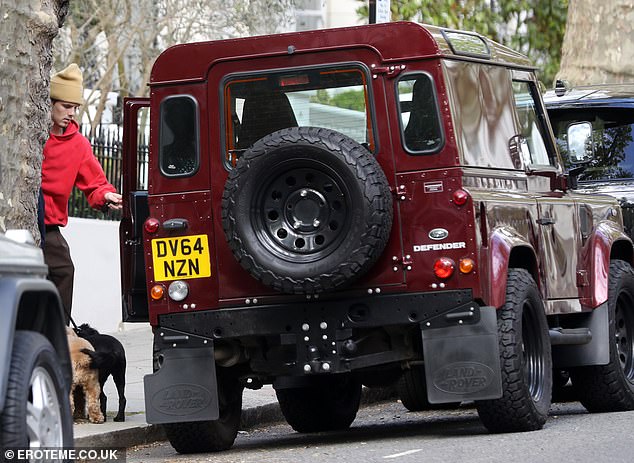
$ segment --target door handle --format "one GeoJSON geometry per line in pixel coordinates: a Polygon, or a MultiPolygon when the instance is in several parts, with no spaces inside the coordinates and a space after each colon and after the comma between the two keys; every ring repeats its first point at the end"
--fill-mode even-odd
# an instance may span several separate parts
{"type": "Polygon", "coordinates": [[[176,218],[174,219],[170,219],[166,221],[162,224],[163,229],[168,230],[182,230],[187,229],[188,225],[188,221],[185,219],[180,218],[176,218]]]}
{"type": "Polygon", "coordinates": [[[551,225],[556,223],[555,219],[551,217],[545,217],[537,219],[537,223],[540,225],[551,225]]]}

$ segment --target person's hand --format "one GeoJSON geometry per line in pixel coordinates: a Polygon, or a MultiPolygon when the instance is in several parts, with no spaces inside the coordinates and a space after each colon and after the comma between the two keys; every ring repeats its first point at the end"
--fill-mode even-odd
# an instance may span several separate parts
{"type": "Polygon", "coordinates": [[[109,209],[114,210],[120,210],[122,207],[122,196],[115,192],[107,192],[104,196],[105,202],[106,200],[106,205],[109,209]]]}

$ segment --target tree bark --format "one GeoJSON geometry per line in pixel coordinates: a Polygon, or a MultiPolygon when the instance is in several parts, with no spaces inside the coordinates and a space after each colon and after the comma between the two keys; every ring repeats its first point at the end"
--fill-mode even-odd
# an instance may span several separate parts
{"type": "Polygon", "coordinates": [[[3,0],[0,4],[0,232],[12,228],[22,228],[30,230],[35,238],[39,240],[37,228],[37,202],[41,178],[42,147],[48,138],[50,122],[50,104],[49,87],[52,58],[52,39],[56,36],[68,10],[68,0],[43,0],[26,2],[22,0],[3,0]]]}
{"type": "Polygon", "coordinates": [[[574,85],[627,82],[634,80],[634,34],[634,3],[630,0],[569,0],[567,25],[562,48],[562,57],[560,70],[556,79],[565,79],[574,85]]]}

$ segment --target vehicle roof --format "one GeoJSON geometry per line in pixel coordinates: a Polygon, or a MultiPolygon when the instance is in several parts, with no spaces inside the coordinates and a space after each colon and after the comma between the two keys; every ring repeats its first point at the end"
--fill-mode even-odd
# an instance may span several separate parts
{"type": "Polygon", "coordinates": [[[600,84],[583,86],[567,89],[564,95],[557,96],[554,89],[547,91],[544,96],[544,102],[549,109],[560,108],[605,107],[603,106],[615,107],[634,108],[634,83],[625,83],[623,84],[600,84]]]}
{"type": "Polygon", "coordinates": [[[451,57],[464,60],[473,59],[507,66],[534,69],[530,61],[523,55],[478,34],[447,29],[410,22],[392,22],[331,29],[326,29],[194,43],[176,45],[167,49],[157,59],[151,72],[150,84],[174,81],[205,79],[209,69],[213,64],[234,59],[258,58],[346,48],[361,47],[373,49],[380,55],[383,64],[406,59],[436,57],[451,57]],[[491,55],[486,58],[454,52],[445,34],[452,32],[478,37],[486,43],[491,55]]]}

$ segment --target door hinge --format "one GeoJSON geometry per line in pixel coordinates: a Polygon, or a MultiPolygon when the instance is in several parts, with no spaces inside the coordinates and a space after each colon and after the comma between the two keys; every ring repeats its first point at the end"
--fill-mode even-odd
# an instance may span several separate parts
{"type": "Polygon", "coordinates": [[[409,196],[407,187],[403,184],[402,184],[395,188],[390,188],[392,192],[395,196],[397,200],[402,201],[408,200],[409,196]]]}
{"type": "Polygon", "coordinates": [[[379,74],[384,74],[390,78],[394,78],[407,67],[403,64],[401,65],[379,66],[375,64],[371,64],[371,68],[373,75],[373,79],[377,78],[379,74]]]}

